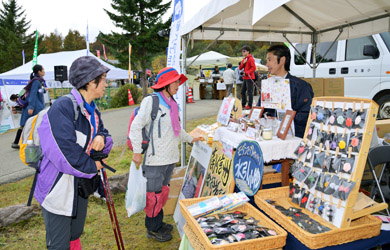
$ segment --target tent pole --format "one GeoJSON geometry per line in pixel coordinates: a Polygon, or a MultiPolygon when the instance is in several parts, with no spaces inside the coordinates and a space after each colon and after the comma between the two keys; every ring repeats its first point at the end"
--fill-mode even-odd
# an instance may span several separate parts
{"type": "Polygon", "coordinates": [[[316,70],[318,65],[316,63],[316,48],[317,44],[318,34],[317,32],[313,32],[312,39],[312,52],[313,68],[312,66],[313,70],[313,78],[316,78],[316,70]]]}
{"type": "Polygon", "coordinates": [[[283,36],[287,41],[299,55],[305,62],[310,68],[313,68],[310,64],[306,59],[300,52],[287,37],[285,32],[284,34],[283,32],[283,36]]]}
{"type": "MultiPolygon", "coordinates": [[[[182,73],[186,75],[186,65],[187,49],[187,45],[188,35],[183,35],[182,38],[182,73]]],[[[185,131],[186,125],[186,96],[187,82],[182,86],[183,96],[183,103],[182,118],[183,118],[181,122],[182,127],[185,131]]],[[[181,144],[181,167],[186,166],[186,145],[183,141],[181,144]]]]}
{"type": "MultiPolygon", "coordinates": [[[[187,67],[191,66],[203,53],[212,45],[224,34],[224,33],[223,29],[220,33],[220,35],[216,38],[204,49],[202,51],[188,66],[185,67],[187,67]]],[[[183,65],[185,65],[184,63],[183,65]]]]}

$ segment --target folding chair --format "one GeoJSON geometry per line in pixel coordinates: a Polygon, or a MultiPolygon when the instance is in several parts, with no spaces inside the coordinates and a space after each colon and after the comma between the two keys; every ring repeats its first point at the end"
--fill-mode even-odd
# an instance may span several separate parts
{"type": "MultiPolygon", "coordinates": [[[[367,159],[369,164],[370,169],[374,178],[374,179],[370,194],[371,198],[374,198],[375,194],[375,189],[377,188],[379,192],[383,202],[386,202],[380,183],[384,175],[385,169],[390,166],[390,145],[384,145],[382,146],[378,146],[373,148],[369,151],[367,159]],[[377,176],[374,167],[380,164],[383,164],[379,178],[379,180],[377,176]]],[[[388,207],[386,210],[388,216],[390,216],[390,213],[388,207]]]]}

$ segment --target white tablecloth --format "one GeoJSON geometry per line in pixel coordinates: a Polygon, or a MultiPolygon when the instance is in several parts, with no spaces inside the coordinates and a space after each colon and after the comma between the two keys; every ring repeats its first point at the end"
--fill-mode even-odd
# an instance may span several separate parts
{"type": "MultiPolygon", "coordinates": [[[[297,137],[293,137],[290,135],[288,135],[285,140],[282,140],[277,137],[275,137],[271,140],[257,141],[259,144],[263,154],[264,162],[269,162],[273,160],[287,159],[296,159],[294,152],[298,146],[302,139],[297,137]]],[[[244,140],[253,140],[245,135],[244,133],[239,133],[228,130],[226,127],[219,127],[215,132],[213,140],[218,141],[229,144],[235,148],[244,140]]]]}

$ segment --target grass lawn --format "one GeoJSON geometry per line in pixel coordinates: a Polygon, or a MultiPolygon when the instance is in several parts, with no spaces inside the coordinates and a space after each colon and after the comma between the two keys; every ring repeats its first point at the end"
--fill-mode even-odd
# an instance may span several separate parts
{"type": "MultiPolygon", "coordinates": [[[[116,212],[120,226],[124,243],[126,249],[178,249],[180,242],[180,237],[175,227],[173,232],[173,238],[170,242],[161,243],[147,238],[144,223],[145,213],[142,211],[128,219],[125,207],[125,192],[113,195],[116,212]]],[[[88,212],[85,225],[84,232],[81,237],[81,241],[82,249],[117,249],[116,243],[112,228],[106,203],[101,200],[94,197],[90,197],[88,207],[88,212]]],[[[46,249],[45,234],[45,229],[41,213],[38,208],[36,211],[37,215],[30,219],[7,227],[0,227],[0,249],[46,249]]],[[[27,202],[28,197],[33,179],[33,177],[30,177],[14,183],[0,185],[0,191],[3,197],[0,201],[0,208],[27,202]]],[[[128,149],[126,145],[114,147],[108,159],[108,165],[114,167],[117,171],[115,175],[120,175],[128,172],[132,156],[132,152],[128,149]]],[[[200,124],[213,124],[216,120],[216,116],[187,122],[186,130],[190,131],[200,124]]],[[[173,216],[164,216],[167,223],[174,224],[173,216]]],[[[191,146],[186,146],[187,159],[191,151],[191,146]]],[[[39,207],[37,201],[33,198],[33,205],[39,207]]],[[[113,173],[106,171],[109,176],[114,175],[113,173]]]]}

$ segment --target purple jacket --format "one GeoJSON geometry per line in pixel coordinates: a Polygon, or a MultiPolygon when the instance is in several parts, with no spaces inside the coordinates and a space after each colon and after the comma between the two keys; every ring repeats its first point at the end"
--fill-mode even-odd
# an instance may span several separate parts
{"type": "MultiPolygon", "coordinates": [[[[92,142],[93,128],[90,122],[90,116],[84,107],[84,101],[80,94],[75,88],[70,93],[74,95],[76,100],[79,105],[80,111],[77,121],[73,121],[75,117],[72,100],[69,98],[63,97],[57,100],[43,117],[42,122],[38,130],[42,152],[44,156],[41,165],[34,194],[35,198],[46,210],[55,214],[69,216],[74,216],[76,212],[78,189],[78,178],[91,178],[97,174],[96,165],[94,161],[89,157],[90,147],[92,142]]],[[[103,151],[108,154],[113,144],[112,139],[105,128],[101,119],[100,113],[96,108],[95,115],[97,131],[96,135],[101,135],[105,137],[105,146],[103,151]]]]}

